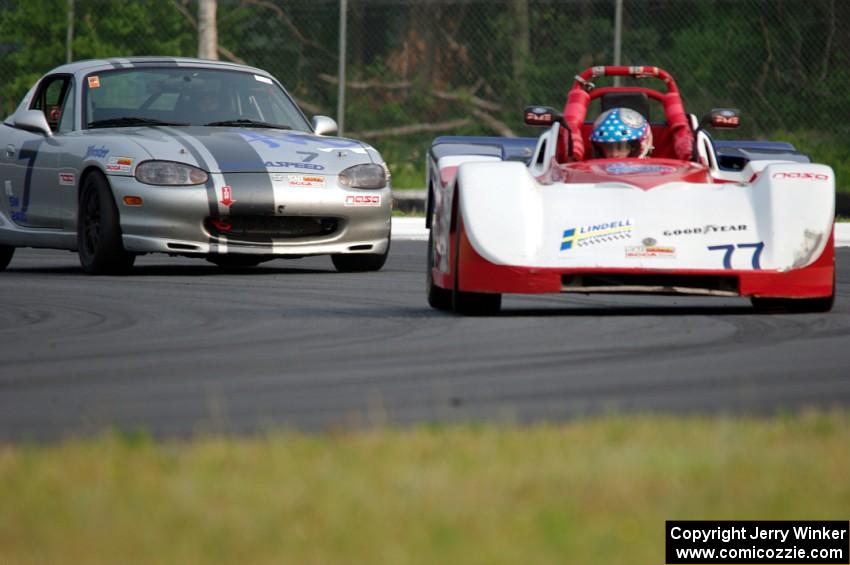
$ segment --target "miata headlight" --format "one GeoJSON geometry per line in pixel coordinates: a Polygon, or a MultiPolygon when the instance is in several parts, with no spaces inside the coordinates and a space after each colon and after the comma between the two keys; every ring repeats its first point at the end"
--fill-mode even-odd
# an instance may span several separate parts
{"type": "Polygon", "coordinates": [[[338,181],[340,185],[351,188],[375,189],[384,188],[387,184],[387,177],[385,168],[379,164],[363,164],[350,167],[342,171],[339,175],[338,181]]]}
{"type": "Polygon", "coordinates": [[[196,185],[205,183],[208,179],[208,173],[202,169],[186,164],[168,161],[152,160],[141,163],[136,167],[135,178],[140,182],[153,185],[167,186],[196,185]]]}

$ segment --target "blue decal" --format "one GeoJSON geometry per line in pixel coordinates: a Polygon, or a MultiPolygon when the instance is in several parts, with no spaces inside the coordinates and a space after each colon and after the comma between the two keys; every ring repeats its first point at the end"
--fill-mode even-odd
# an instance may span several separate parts
{"type": "Polygon", "coordinates": [[[22,201],[21,212],[25,213],[28,208],[33,169],[38,154],[38,150],[43,140],[40,139],[35,141],[28,141],[23,143],[18,155],[18,160],[27,160],[25,177],[22,196],[22,201]]]}
{"type": "Polygon", "coordinates": [[[723,261],[723,269],[731,269],[731,259],[736,245],[729,245],[722,245],[708,246],[708,250],[712,251],[721,250],[725,250],[723,261]]]}
{"type": "Polygon", "coordinates": [[[760,263],[760,257],[765,245],[764,242],[757,242],[759,243],[745,244],[739,244],[738,247],[739,249],[750,248],[754,249],[752,259],[752,265],[753,269],[757,270],[761,270],[760,263]]]}
{"type": "Polygon", "coordinates": [[[723,269],[732,269],[731,261],[735,249],[753,249],[753,253],[751,261],[752,268],[755,270],[761,270],[760,261],[760,257],[765,246],[764,242],[756,242],[758,243],[738,244],[733,244],[709,246],[706,248],[710,251],[722,250],[725,251],[723,261],[723,269]]]}
{"type": "Polygon", "coordinates": [[[317,156],[318,158],[318,153],[313,152],[301,151],[296,151],[296,153],[300,155],[304,155],[303,162],[308,163],[312,162],[317,156]]]}
{"type": "Polygon", "coordinates": [[[565,230],[562,237],[561,250],[567,250],[572,248],[574,243],[576,240],[576,232],[575,228],[570,228],[572,229],[565,230]]]}
{"type": "Polygon", "coordinates": [[[15,208],[15,209],[20,207],[20,202],[17,196],[9,196],[8,199],[10,208],[15,208]]]}
{"type": "Polygon", "coordinates": [[[98,147],[94,145],[89,145],[85,154],[84,158],[94,157],[99,158],[105,158],[109,154],[110,150],[104,146],[98,147]]]}
{"type": "Polygon", "coordinates": [[[606,165],[605,169],[608,174],[615,175],[619,175],[645,173],[649,173],[666,174],[674,172],[676,169],[673,167],[662,165],[643,164],[621,163],[606,165]]]}
{"type": "Polygon", "coordinates": [[[13,222],[20,223],[27,223],[27,213],[18,211],[12,211],[11,214],[11,218],[13,222]]]}
{"type": "MultiPolygon", "coordinates": [[[[309,145],[314,144],[318,141],[314,137],[308,134],[299,134],[284,132],[275,132],[274,136],[267,134],[241,130],[233,133],[237,133],[250,143],[255,142],[265,143],[270,148],[274,149],[280,147],[282,142],[286,142],[301,145],[309,145]]],[[[351,140],[327,138],[322,137],[320,143],[324,146],[335,148],[359,147],[361,143],[351,140]]]]}
{"type": "Polygon", "coordinates": [[[274,138],[267,135],[253,132],[248,132],[240,131],[239,134],[250,143],[255,141],[258,142],[265,143],[268,147],[273,149],[280,147],[280,143],[274,138]]]}

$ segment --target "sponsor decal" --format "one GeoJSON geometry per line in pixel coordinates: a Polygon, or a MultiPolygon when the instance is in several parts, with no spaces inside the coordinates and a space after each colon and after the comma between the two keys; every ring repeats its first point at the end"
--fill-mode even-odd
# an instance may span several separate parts
{"type": "Polygon", "coordinates": [[[6,195],[11,197],[13,192],[11,180],[5,180],[4,184],[5,188],[6,195]]]}
{"type": "Polygon", "coordinates": [[[288,183],[290,187],[325,188],[325,177],[316,175],[311,176],[309,175],[288,175],[288,183]]]}
{"type": "Polygon", "coordinates": [[[226,184],[221,187],[221,198],[219,202],[223,205],[228,207],[232,205],[235,201],[232,197],[232,188],[226,184]]]}
{"type": "Polygon", "coordinates": [[[650,246],[646,245],[642,245],[638,246],[629,246],[625,247],[625,254],[627,258],[654,258],[658,257],[665,258],[675,258],[676,254],[675,247],[669,246],[662,246],[654,245],[650,246]]]}
{"type": "Polygon", "coordinates": [[[273,84],[272,80],[266,77],[258,75],[254,75],[255,80],[266,84],[273,84]]]}
{"type": "Polygon", "coordinates": [[[613,175],[640,174],[668,174],[676,171],[676,167],[661,165],[624,163],[616,163],[605,166],[606,173],[613,175]]]}
{"type": "Polygon", "coordinates": [[[748,225],[744,224],[731,225],[718,225],[708,224],[701,227],[681,228],[672,229],[663,231],[663,235],[668,237],[673,236],[694,235],[720,233],[727,232],[741,232],[749,230],[748,225]]]}
{"type": "Polygon", "coordinates": [[[321,165],[305,162],[275,161],[266,161],[264,164],[265,167],[286,168],[298,169],[313,170],[319,171],[324,170],[325,167],[321,165]]]}
{"type": "Polygon", "coordinates": [[[89,145],[86,153],[84,157],[85,158],[93,157],[98,158],[105,158],[109,154],[110,150],[104,146],[98,147],[94,145],[89,145]]]}
{"type": "Polygon", "coordinates": [[[15,208],[20,208],[20,201],[18,197],[14,196],[9,196],[8,199],[10,208],[16,209],[15,208]]]}
{"type": "Polygon", "coordinates": [[[131,172],[134,160],[128,157],[111,157],[105,167],[108,172],[122,172],[127,173],[131,172]]]}
{"type": "Polygon", "coordinates": [[[739,116],[734,115],[730,116],[725,116],[721,114],[712,116],[712,121],[715,126],[737,126],[740,124],[740,120],[739,116]]]}
{"type": "Polygon", "coordinates": [[[807,172],[777,172],[779,173],[774,173],[773,178],[803,180],[812,180],[825,181],[829,179],[829,175],[807,172]]]}
{"type": "Polygon", "coordinates": [[[26,213],[21,211],[11,211],[11,220],[17,223],[25,223],[28,221],[28,217],[26,213]]]}
{"type": "Polygon", "coordinates": [[[59,172],[58,175],[60,185],[73,186],[76,184],[75,179],[75,173],[67,173],[59,172]]]}
{"type": "Polygon", "coordinates": [[[381,206],[381,195],[348,195],[345,199],[344,206],[381,206]]]}
{"type": "Polygon", "coordinates": [[[99,77],[95,75],[87,77],[88,87],[92,89],[96,88],[100,88],[100,84],[99,77]]]}
{"type": "Polygon", "coordinates": [[[630,238],[633,227],[633,223],[631,219],[625,219],[582,226],[575,228],[569,228],[565,230],[562,235],[560,250],[563,251],[572,249],[577,246],[581,247],[601,243],[630,238]]]}
{"type": "Polygon", "coordinates": [[[525,122],[530,124],[539,123],[548,125],[554,122],[554,115],[544,107],[536,107],[525,113],[525,122]]]}

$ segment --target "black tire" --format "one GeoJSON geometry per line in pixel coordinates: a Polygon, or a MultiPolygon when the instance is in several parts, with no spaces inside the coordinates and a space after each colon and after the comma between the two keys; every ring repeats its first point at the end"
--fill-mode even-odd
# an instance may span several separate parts
{"type": "Polygon", "coordinates": [[[342,272],[367,272],[380,270],[384,265],[387,259],[390,248],[390,237],[388,236],[386,249],[383,253],[375,254],[354,253],[348,254],[335,254],[331,256],[333,264],[337,271],[342,272]]]}
{"type": "Polygon", "coordinates": [[[255,267],[260,264],[269,260],[261,256],[243,255],[237,255],[223,254],[221,255],[213,255],[206,257],[207,261],[214,264],[223,269],[235,269],[255,267]]]}
{"type": "Polygon", "coordinates": [[[823,313],[831,311],[834,305],[836,283],[835,272],[833,272],[833,278],[832,295],[825,297],[802,299],[770,298],[751,297],[751,304],[757,312],[764,313],[778,313],[782,312],[797,313],[823,313]]]}
{"type": "Polygon", "coordinates": [[[15,247],[3,245],[0,245],[0,271],[4,271],[9,264],[13,256],[15,251],[15,247]]]}
{"type": "Polygon", "coordinates": [[[86,273],[94,275],[121,275],[129,273],[137,256],[124,250],[122,241],[119,214],[108,181],[100,173],[92,173],[83,181],[78,208],[77,233],[78,254],[82,268],[86,273]]]}
{"type": "Polygon", "coordinates": [[[426,285],[428,302],[431,307],[438,310],[449,311],[453,310],[452,299],[452,291],[436,286],[433,282],[432,274],[433,260],[433,222],[432,228],[429,232],[427,259],[426,285]]]}
{"type": "MultiPolygon", "coordinates": [[[[500,311],[502,299],[502,295],[497,293],[484,293],[459,291],[459,252],[460,232],[455,240],[454,282],[452,292],[452,308],[456,313],[471,316],[486,316],[495,314],[500,311]]],[[[460,223],[458,220],[457,224],[459,229],[460,223]]]]}
{"type": "Polygon", "coordinates": [[[822,313],[829,312],[834,306],[835,295],[834,290],[832,295],[827,297],[806,299],[761,298],[754,297],[750,299],[755,310],[761,313],[822,313]]]}

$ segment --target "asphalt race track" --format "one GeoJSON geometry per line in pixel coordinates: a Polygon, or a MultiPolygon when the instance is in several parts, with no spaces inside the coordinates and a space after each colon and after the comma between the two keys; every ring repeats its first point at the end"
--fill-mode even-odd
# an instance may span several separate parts
{"type": "Polygon", "coordinates": [[[560,420],[600,411],[771,412],[792,407],[850,405],[850,248],[838,250],[838,298],[830,315],[754,315],[747,300],[626,296],[509,297],[500,317],[463,318],[430,310],[425,301],[423,279],[425,242],[395,241],[387,267],[380,273],[338,275],[327,257],[273,262],[242,273],[225,273],[203,261],[155,256],[140,257],[133,277],[99,278],[82,275],[75,255],[67,252],[19,250],[0,282],[0,441],[53,439],[114,429],[145,429],[159,436],[184,436],[208,432],[240,433],[281,427],[320,430],[366,425],[426,422],[560,420]]]}

